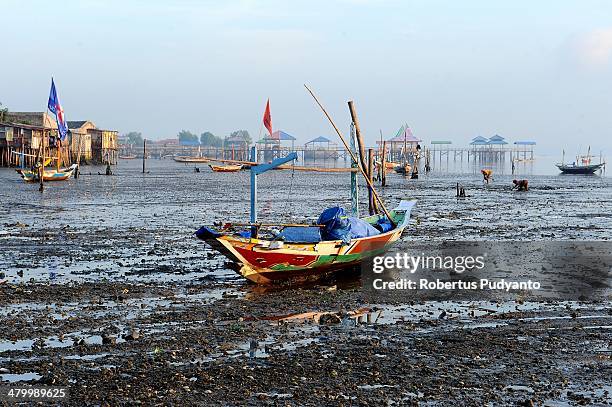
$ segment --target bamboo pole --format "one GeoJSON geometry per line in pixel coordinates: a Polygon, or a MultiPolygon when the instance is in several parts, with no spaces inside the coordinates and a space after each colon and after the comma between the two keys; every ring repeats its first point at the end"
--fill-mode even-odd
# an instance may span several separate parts
{"type": "MultiPolygon", "coordinates": [[[[308,86],[304,85],[315,101],[321,109],[330,122],[332,126],[340,138],[346,150],[351,156],[355,162],[359,162],[356,156],[350,149],[344,137],[338,128],[335,124],[330,116],[322,105],[312,91],[308,86]]],[[[391,216],[384,203],[376,191],[372,183],[367,176],[363,167],[358,165],[358,168],[368,184],[372,190],[373,195],[380,204],[383,211],[394,227],[396,224],[391,216]]]]}
{"type": "Polygon", "coordinates": [[[381,184],[384,188],[386,185],[386,141],[383,141],[382,146],[381,166],[382,170],[381,175],[381,184]]]}
{"type": "Polygon", "coordinates": [[[143,153],[142,170],[143,175],[145,173],[145,169],[146,151],[146,139],[143,139],[143,153]]]}
{"type": "Polygon", "coordinates": [[[81,154],[82,142],[82,138],[80,133],[76,133],[78,134],[78,140],[77,157],[76,159],[77,167],[75,171],[75,178],[78,178],[80,171],[80,162],[81,154]]]}
{"type": "MultiPolygon", "coordinates": [[[[368,151],[368,172],[370,183],[373,184],[374,162],[374,151],[371,147],[368,151]]],[[[371,215],[378,213],[378,208],[377,203],[373,196],[371,187],[368,191],[369,193],[369,211],[371,215]]]]}
{"type": "MultiPolygon", "coordinates": [[[[352,122],[354,123],[355,129],[355,133],[357,137],[358,146],[361,165],[364,170],[368,168],[366,163],[365,146],[360,130],[359,124],[353,101],[348,101],[349,110],[351,115],[352,122]]],[[[367,175],[370,176],[369,172],[367,175]]]]}
{"type": "Polygon", "coordinates": [[[44,180],[43,182],[44,176],[45,155],[45,132],[43,129],[42,134],[42,141],[41,139],[42,147],[42,156],[41,165],[39,169],[39,174],[40,182],[39,191],[42,192],[44,191],[44,180]]]}

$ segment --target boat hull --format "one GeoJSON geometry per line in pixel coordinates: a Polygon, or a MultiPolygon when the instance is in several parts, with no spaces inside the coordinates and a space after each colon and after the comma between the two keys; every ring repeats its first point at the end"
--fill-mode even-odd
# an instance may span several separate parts
{"type": "Polygon", "coordinates": [[[408,223],[410,211],[415,201],[404,201],[404,209],[397,209],[391,213],[397,225],[395,229],[378,235],[351,240],[347,243],[340,240],[322,241],[315,243],[284,243],[279,247],[277,242],[272,242],[268,240],[245,238],[232,235],[197,235],[200,239],[204,240],[216,250],[223,254],[232,261],[231,268],[245,278],[257,284],[272,284],[282,282],[301,282],[320,279],[334,273],[354,268],[370,258],[382,254],[394,243],[398,240],[408,223]]]}
{"type": "Polygon", "coordinates": [[[209,167],[215,172],[237,172],[241,170],[242,169],[242,165],[232,165],[220,166],[210,165],[209,163],[209,167]]]}
{"type": "Polygon", "coordinates": [[[399,174],[406,175],[410,174],[412,168],[409,163],[404,165],[402,165],[395,167],[395,172],[399,174]]]}
{"type": "MultiPolygon", "coordinates": [[[[64,181],[70,178],[73,174],[77,166],[74,163],[71,167],[59,170],[45,170],[43,176],[43,182],[60,181],[64,181]]],[[[40,181],[39,175],[39,171],[23,170],[18,170],[18,172],[21,176],[25,182],[36,182],[40,181]]]]}
{"type": "Polygon", "coordinates": [[[199,157],[188,157],[177,156],[173,157],[173,161],[184,163],[207,163],[211,161],[209,158],[199,157]]]}
{"type": "Polygon", "coordinates": [[[601,164],[585,165],[570,165],[556,164],[557,168],[564,174],[573,174],[584,175],[593,174],[597,171],[601,169],[604,165],[602,162],[601,164]]]}

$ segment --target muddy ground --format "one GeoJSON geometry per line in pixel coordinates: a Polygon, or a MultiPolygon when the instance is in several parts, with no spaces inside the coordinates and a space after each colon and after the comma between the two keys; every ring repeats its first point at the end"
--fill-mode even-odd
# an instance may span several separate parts
{"type": "MultiPolygon", "coordinates": [[[[136,164],[121,164],[113,177],[84,174],[80,179],[49,186],[41,197],[36,188],[19,183],[12,171],[0,170],[0,268],[0,377],[3,383],[65,385],[70,388],[70,405],[173,404],[198,405],[444,405],[455,404],[592,405],[612,403],[610,347],[612,332],[609,278],[591,298],[541,300],[524,293],[511,297],[434,300],[422,297],[374,298],[358,276],[307,287],[258,288],[245,283],[225,266],[225,260],[194,239],[192,234],[200,225],[219,220],[243,220],[247,217],[248,174],[196,173],[188,166],[150,160],[150,174],[140,175],[136,164]]],[[[484,186],[474,173],[434,174],[414,182],[392,176],[384,194],[389,203],[406,196],[420,200],[400,246],[452,239],[473,241],[518,240],[609,241],[612,234],[612,187],[607,178],[530,177],[531,191],[525,194],[509,192],[511,176],[498,176],[490,187],[484,186]],[[457,180],[466,185],[470,197],[458,202],[453,195],[457,180]]],[[[291,213],[294,220],[314,220],[321,210],[336,203],[347,204],[346,175],[296,174],[276,172],[261,180],[261,219],[271,219],[276,213],[291,213]]]]}

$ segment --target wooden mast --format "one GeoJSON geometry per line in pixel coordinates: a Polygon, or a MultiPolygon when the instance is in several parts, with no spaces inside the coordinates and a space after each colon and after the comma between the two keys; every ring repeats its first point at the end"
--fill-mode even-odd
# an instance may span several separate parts
{"type": "MultiPolygon", "coordinates": [[[[354,161],[358,162],[357,158],[354,153],[350,150],[349,146],[338,128],[333,121],[331,117],[308,86],[304,85],[315,101],[321,109],[330,122],[332,126],[340,138],[345,148],[349,153],[354,161]]],[[[367,184],[371,189],[372,193],[377,201],[379,202],[384,213],[394,227],[397,226],[396,222],[392,218],[384,203],[376,191],[372,183],[368,177],[363,167],[359,166],[358,168],[365,179],[367,184]]]]}

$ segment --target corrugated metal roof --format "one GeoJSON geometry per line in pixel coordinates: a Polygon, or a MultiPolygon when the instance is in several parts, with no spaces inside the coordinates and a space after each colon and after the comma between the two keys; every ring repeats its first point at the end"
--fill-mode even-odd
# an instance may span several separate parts
{"type": "Polygon", "coordinates": [[[500,141],[505,140],[504,137],[502,137],[496,134],[497,135],[495,135],[491,137],[490,137],[489,141],[500,141]]]}
{"type": "Polygon", "coordinates": [[[326,137],[320,136],[306,143],[306,144],[317,143],[331,143],[331,140],[327,139],[326,137]]]}
{"type": "Polygon", "coordinates": [[[410,143],[418,143],[422,141],[422,140],[415,137],[412,132],[410,128],[406,125],[401,127],[395,137],[392,138],[387,141],[394,143],[403,143],[405,142],[410,143]]]}
{"type": "Polygon", "coordinates": [[[68,121],[66,122],[69,129],[77,129],[83,126],[88,121],[68,121]]]}
{"type": "Polygon", "coordinates": [[[273,132],[270,138],[283,141],[294,141],[297,139],[296,138],[285,132],[280,130],[273,132]]]}

